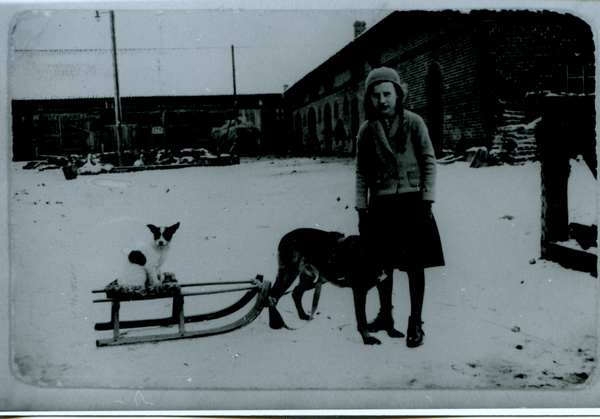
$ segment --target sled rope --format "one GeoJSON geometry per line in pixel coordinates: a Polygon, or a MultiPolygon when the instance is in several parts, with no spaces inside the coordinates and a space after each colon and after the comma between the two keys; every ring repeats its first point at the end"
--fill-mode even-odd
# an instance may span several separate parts
{"type": "Polygon", "coordinates": [[[317,277],[313,299],[310,317],[308,321],[312,320],[317,308],[319,300],[323,281],[319,272],[317,273],[317,277]]]}

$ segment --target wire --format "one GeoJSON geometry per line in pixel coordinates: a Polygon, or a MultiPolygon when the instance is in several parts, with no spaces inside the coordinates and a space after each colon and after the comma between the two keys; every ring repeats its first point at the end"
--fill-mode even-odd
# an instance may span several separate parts
{"type": "MultiPolygon", "coordinates": [[[[118,51],[155,51],[186,50],[220,49],[230,49],[232,44],[230,44],[226,46],[198,47],[174,47],[164,48],[166,47],[158,48],[117,48],[118,51]]],[[[324,47],[333,46],[336,44],[289,44],[285,45],[271,45],[249,46],[240,46],[234,45],[235,49],[256,49],[279,48],[308,47],[324,47]]],[[[41,52],[58,51],[70,51],[74,52],[89,51],[110,51],[110,49],[102,49],[94,48],[92,49],[15,49],[14,52],[24,52],[37,51],[41,52]]]]}

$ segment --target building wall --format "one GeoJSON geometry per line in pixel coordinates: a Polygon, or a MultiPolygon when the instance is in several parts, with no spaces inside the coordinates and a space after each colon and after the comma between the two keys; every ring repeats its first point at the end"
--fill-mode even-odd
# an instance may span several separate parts
{"type": "MultiPolygon", "coordinates": [[[[318,115],[326,106],[343,108],[346,100],[348,113],[340,112],[341,118],[335,118],[332,122],[335,129],[337,123],[342,123],[348,141],[333,141],[333,152],[337,154],[353,155],[355,139],[360,124],[364,119],[364,78],[374,67],[383,66],[394,68],[399,74],[402,81],[408,84],[409,90],[404,103],[406,108],[422,116],[427,124],[431,123],[431,112],[428,108],[428,76],[433,66],[440,70],[442,78],[442,87],[438,99],[443,107],[440,125],[441,134],[435,151],[441,155],[443,150],[454,149],[461,143],[472,145],[482,142],[486,136],[486,121],[480,110],[485,106],[479,82],[482,76],[478,69],[482,46],[475,31],[464,23],[464,16],[451,12],[451,14],[438,14],[440,19],[430,22],[424,31],[408,31],[395,37],[393,33],[383,34],[395,42],[386,41],[373,47],[356,45],[353,61],[336,60],[341,65],[335,69],[332,88],[327,91],[327,79],[319,77],[318,71],[305,83],[317,85],[309,87],[303,85],[299,90],[310,92],[321,92],[321,96],[312,101],[310,93],[304,96],[305,103],[297,107],[292,113],[299,113],[306,122],[302,127],[303,145],[314,142],[306,138],[311,134],[307,116],[312,107],[318,115]],[[352,110],[351,102],[358,108],[352,110]]],[[[328,152],[325,121],[317,119],[316,133],[321,147],[316,147],[316,152],[328,152]]],[[[419,13],[417,27],[429,15],[419,13]]],[[[308,153],[312,152],[309,146],[308,153]]]]}
{"type": "Polygon", "coordinates": [[[406,52],[406,48],[398,48],[387,53],[382,64],[396,69],[402,81],[408,83],[409,91],[405,101],[405,108],[422,116],[428,126],[434,124],[428,105],[434,98],[430,97],[428,90],[428,75],[436,67],[440,70],[442,81],[442,91],[434,94],[440,95],[443,109],[442,124],[442,138],[432,140],[436,146],[436,155],[441,156],[444,150],[452,150],[462,147],[468,147],[486,141],[486,123],[485,114],[481,111],[486,105],[480,84],[483,77],[480,64],[481,59],[482,43],[475,28],[463,19],[454,22],[444,22],[435,33],[420,34],[410,41],[412,49],[406,52]]]}
{"type": "Polygon", "coordinates": [[[532,12],[514,11],[493,15],[489,12],[483,11],[475,13],[481,21],[482,32],[488,33],[490,47],[486,60],[489,76],[486,89],[496,99],[492,111],[492,136],[494,140],[493,152],[501,151],[506,143],[509,149],[517,145],[512,158],[537,158],[537,141],[531,128],[542,115],[544,97],[550,92],[554,94],[593,94],[595,90],[595,62],[593,37],[589,24],[573,15],[551,12],[532,12]]]}
{"type": "MultiPolygon", "coordinates": [[[[364,120],[364,112],[362,108],[362,96],[356,92],[357,88],[353,86],[346,86],[333,94],[322,98],[302,107],[293,113],[295,119],[298,114],[302,123],[301,129],[302,150],[310,154],[323,154],[346,155],[353,153],[355,143],[355,138],[358,128],[358,120],[364,120]],[[312,112],[317,126],[312,127],[309,123],[312,112]],[[331,111],[326,115],[327,107],[331,111]],[[325,119],[329,115],[329,122],[325,119]],[[316,133],[317,139],[313,138],[316,133]]],[[[296,131],[299,127],[294,127],[296,131]]]]}
{"type": "MultiPolygon", "coordinates": [[[[589,94],[595,90],[594,45],[590,26],[576,17],[552,12],[503,12],[475,11],[468,14],[447,11],[443,12],[399,12],[382,21],[291,88],[285,97],[294,121],[302,120],[301,130],[295,123],[293,137],[304,153],[330,153],[353,155],[355,138],[359,125],[364,119],[364,80],[371,69],[380,65],[395,68],[403,81],[410,85],[404,107],[422,116],[430,129],[438,158],[446,152],[462,152],[472,146],[491,146],[507,107],[526,107],[529,92],[556,91],[589,94]],[[339,122],[350,141],[333,141],[331,152],[328,140],[330,135],[323,117],[326,106],[343,108],[344,101],[357,103],[358,109],[348,111],[339,118],[332,114],[333,130],[339,122]],[[441,91],[432,93],[431,87],[436,71],[441,75],[441,91]],[[311,111],[315,114],[315,127],[309,125],[311,111]],[[441,111],[431,104],[441,105],[441,111]]],[[[537,118],[535,108],[529,120],[537,118]]]]}
{"type": "Polygon", "coordinates": [[[519,100],[527,93],[544,91],[578,93],[594,93],[594,49],[593,36],[589,25],[581,19],[568,14],[545,12],[508,12],[495,16],[490,16],[488,12],[481,12],[477,14],[483,21],[482,25],[487,28],[490,41],[490,66],[493,73],[495,89],[504,101],[519,100]],[[584,69],[587,83],[581,82],[584,69]]]}

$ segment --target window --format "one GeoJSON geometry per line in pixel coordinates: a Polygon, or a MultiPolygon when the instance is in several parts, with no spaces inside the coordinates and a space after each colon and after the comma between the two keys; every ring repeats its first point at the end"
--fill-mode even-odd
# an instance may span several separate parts
{"type": "Polygon", "coordinates": [[[595,80],[594,67],[593,65],[577,64],[567,64],[566,69],[567,86],[565,90],[569,93],[574,93],[578,94],[585,93],[585,94],[594,93],[595,89],[595,80]]]}

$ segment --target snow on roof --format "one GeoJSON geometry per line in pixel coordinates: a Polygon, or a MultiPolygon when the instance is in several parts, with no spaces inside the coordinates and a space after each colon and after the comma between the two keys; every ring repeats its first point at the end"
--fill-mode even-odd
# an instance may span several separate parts
{"type": "MultiPolygon", "coordinates": [[[[121,97],[188,96],[227,95],[233,92],[232,70],[223,73],[222,68],[231,68],[230,57],[215,49],[128,49],[118,51],[117,58],[120,93],[121,97]]],[[[29,100],[91,98],[110,98],[114,96],[114,76],[111,50],[14,50],[11,57],[9,83],[9,91],[13,100],[29,100]]]]}

